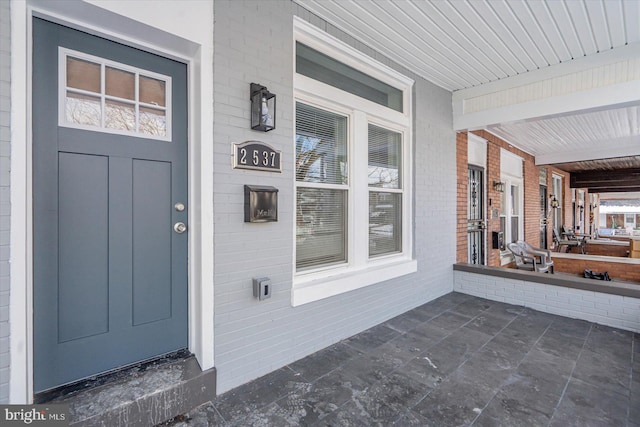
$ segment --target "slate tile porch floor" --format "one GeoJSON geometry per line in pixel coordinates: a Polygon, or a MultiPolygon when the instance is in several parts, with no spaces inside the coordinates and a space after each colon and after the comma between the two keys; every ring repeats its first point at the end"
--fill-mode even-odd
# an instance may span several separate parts
{"type": "Polygon", "coordinates": [[[640,427],[640,334],[453,292],[235,389],[163,425],[170,426],[457,426],[619,426],[640,427]]]}

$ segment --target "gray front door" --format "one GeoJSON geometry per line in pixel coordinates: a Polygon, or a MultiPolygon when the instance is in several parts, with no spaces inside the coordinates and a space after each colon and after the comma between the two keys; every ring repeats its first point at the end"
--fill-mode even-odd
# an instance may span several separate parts
{"type": "Polygon", "coordinates": [[[39,19],[33,19],[33,83],[34,363],[34,391],[39,392],[160,355],[187,347],[187,233],[174,230],[174,223],[187,223],[187,89],[185,64],[39,19]]]}

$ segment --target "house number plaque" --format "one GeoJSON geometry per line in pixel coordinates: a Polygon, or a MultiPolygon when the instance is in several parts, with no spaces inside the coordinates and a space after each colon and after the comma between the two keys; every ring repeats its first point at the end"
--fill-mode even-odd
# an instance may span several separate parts
{"type": "Polygon", "coordinates": [[[274,172],[281,172],[281,151],[276,150],[267,144],[259,141],[248,141],[241,143],[232,143],[233,169],[247,169],[274,172]]]}

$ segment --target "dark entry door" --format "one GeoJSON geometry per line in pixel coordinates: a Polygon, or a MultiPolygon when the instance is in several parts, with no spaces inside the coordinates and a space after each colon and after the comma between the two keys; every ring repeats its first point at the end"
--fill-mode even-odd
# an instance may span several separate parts
{"type": "Polygon", "coordinates": [[[39,19],[34,19],[33,96],[34,280],[34,391],[38,392],[143,360],[187,347],[187,234],[180,223],[187,223],[187,65],[39,19]]]}
{"type": "Polygon", "coordinates": [[[548,214],[547,187],[545,185],[540,185],[540,242],[540,247],[546,249],[547,247],[547,236],[548,214]]]}
{"type": "Polygon", "coordinates": [[[468,263],[485,265],[485,233],[484,202],[484,170],[478,167],[469,165],[468,176],[468,263]]]}

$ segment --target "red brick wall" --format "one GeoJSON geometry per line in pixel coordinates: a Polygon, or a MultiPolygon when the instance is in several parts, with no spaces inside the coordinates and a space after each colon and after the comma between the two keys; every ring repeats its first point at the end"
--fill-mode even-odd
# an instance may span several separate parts
{"type": "Polygon", "coordinates": [[[540,219],[541,215],[540,202],[540,184],[539,173],[540,167],[536,166],[533,156],[528,156],[532,158],[525,158],[523,163],[524,173],[524,226],[524,240],[532,245],[536,247],[540,245],[540,219]]]}
{"type": "MultiPolygon", "coordinates": [[[[500,148],[505,149],[523,158],[524,198],[524,239],[536,247],[539,243],[540,198],[539,179],[540,167],[535,165],[534,157],[510,145],[505,141],[485,131],[471,132],[487,140],[487,167],[485,174],[487,185],[487,242],[488,266],[500,266],[500,251],[492,248],[492,232],[501,230],[499,215],[493,216],[494,209],[500,212],[501,194],[494,190],[493,183],[500,180],[500,148]]],[[[459,132],[457,136],[456,144],[457,158],[457,262],[467,262],[467,197],[468,175],[468,144],[466,132],[459,132]]],[[[640,281],[640,266],[596,261],[571,260],[554,258],[556,271],[581,275],[586,268],[596,271],[608,271],[612,278],[628,281],[640,281]]],[[[573,213],[572,192],[570,186],[570,174],[547,165],[547,185],[548,195],[553,194],[553,174],[562,176],[564,190],[563,199],[558,201],[563,205],[563,219],[561,225],[573,227],[573,213]]],[[[587,250],[593,254],[612,255],[623,255],[617,248],[610,250],[593,246],[587,250]]],[[[589,193],[585,190],[585,228],[589,231],[589,193]]],[[[550,212],[547,230],[547,239],[550,249],[552,245],[553,216],[550,212]]]]}
{"type": "Polygon", "coordinates": [[[457,160],[456,164],[457,180],[457,224],[456,233],[457,247],[456,256],[457,262],[467,262],[468,245],[467,234],[467,209],[468,165],[468,144],[466,132],[459,132],[456,136],[456,148],[457,160]]]}
{"type": "Polygon", "coordinates": [[[499,250],[491,249],[491,231],[500,231],[500,217],[493,218],[492,209],[500,209],[501,195],[493,189],[493,181],[500,181],[500,149],[502,148],[516,154],[524,159],[523,165],[524,191],[524,239],[536,247],[539,243],[539,219],[540,215],[539,202],[539,167],[535,165],[535,160],[533,156],[512,146],[500,138],[483,130],[471,132],[488,141],[488,158],[486,175],[488,186],[488,198],[491,202],[488,214],[488,246],[489,258],[488,265],[495,266],[500,266],[499,250]]]}
{"type": "Polygon", "coordinates": [[[610,277],[618,280],[640,282],[640,265],[634,264],[626,264],[601,261],[595,261],[576,259],[556,258],[554,259],[554,268],[556,272],[560,272],[572,274],[576,274],[582,276],[585,269],[589,269],[596,272],[608,272],[610,277]]]}
{"type": "Polygon", "coordinates": [[[500,249],[492,249],[492,232],[500,232],[500,221],[499,214],[501,207],[501,194],[494,189],[493,183],[500,180],[500,147],[490,141],[487,145],[487,169],[486,173],[487,181],[487,203],[488,207],[487,220],[488,246],[487,250],[488,254],[488,265],[493,266],[500,266],[500,249]]]}
{"type": "MultiPolygon", "coordinates": [[[[531,155],[516,148],[500,138],[483,130],[471,132],[489,141],[487,147],[487,168],[485,172],[485,177],[487,184],[487,257],[489,266],[500,266],[499,249],[492,249],[492,231],[500,231],[500,222],[499,215],[493,216],[494,210],[500,211],[501,194],[494,190],[493,183],[500,180],[500,149],[502,148],[516,154],[524,159],[523,166],[524,192],[524,239],[536,247],[540,242],[540,200],[539,179],[540,167],[535,165],[535,158],[531,155]]],[[[458,132],[456,141],[457,161],[457,262],[467,262],[467,197],[468,175],[468,145],[466,132],[458,132]]],[[[569,174],[553,167],[547,166],[547,183],[548,195],[552,194],[552,173],[563,176],[564,194],[564,199],[559,201],[564,205],[563,215],[564,220],[562,225],[572,226],[572,211],[571,190],[569,186],[569,174]]],[[[553,242],[552,235],[553,221],[549,221],[547,241],[550,248],[553,242]]],[[[588,212],[586,217],[588,222],[588,212]]]]}
{"type": "Polygon", "coordinates": [[[618,246],[602,244],[594,244],[590,245],[587,240],[586,251],[589,255],[617,256],[615,257],[627,257],[630,250],[630,246],[618,246]]]}

